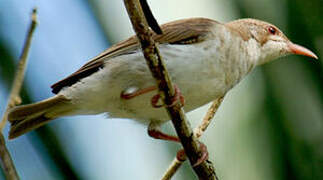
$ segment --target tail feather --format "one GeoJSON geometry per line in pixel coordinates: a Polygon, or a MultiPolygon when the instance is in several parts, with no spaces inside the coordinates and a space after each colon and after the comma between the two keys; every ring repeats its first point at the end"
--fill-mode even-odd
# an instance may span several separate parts
{"type": "Polygon", "coordinates": [[[65,97],[61,95],[58,95],[40,102],[28,105],[17,106],[10,111],[8,115],[8,119],[11,124],[11,127],[9,133],[9,139],[12,139],[37,128],[45,124],[54,119],[67,114],[72,110],[69,105],[70,105],[69,100],[65,97]]]}

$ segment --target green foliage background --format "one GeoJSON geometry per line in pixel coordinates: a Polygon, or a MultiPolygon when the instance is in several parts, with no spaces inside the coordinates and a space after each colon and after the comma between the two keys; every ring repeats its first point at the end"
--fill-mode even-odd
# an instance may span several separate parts
{"type": "MultiPolygon", "coordinates": [[[[280,27],[292,41],[309,48],[319,56],[318,62],[307,57],[289,56],[258,68],[250,77],[231,93],[225,102],[222,112],[217,116],[213,126],[205,136],[205,140],[211,153],[211,160],[215,163],[220,179],[271,179],[316,180],[323,179],[323,67],[322,63],[323,51],[323,0],[317,0],[232,0],[225,2],[223,0],[218,3],[230,3],[232,12],[226,12],[237,18],[251,17],[268,21],[280,27]],[[237,122],[234,126],[225,125],[226,121],[237,122]],[[249,95],[245,96],[244,92],[250,90],[249,95]],[[231,132],[229,138],[224,134],[231,132]],[[228,112],[234,115],[227,116],[228,112]],[[240,93],[239,89],[245,89],[240,93]]],[[[63,143],[64,139],[57,135],[58,131],[50,123],[28,135],[28,140],[32,145],[51,176],[45,177],[45,179],[86,179],[97,176],[86,175],[73,165],[72,158],[66,154],[66,143],[63,143]]],[[[1,32],[0,38],[0,53],[0,75],[2,91],[8,92],[13,77],[15,66],[14,55],[3,39],[5,33],[1,32]]],[[[89,10],[95,17],[98,23],[98,28],[103,30],[107,39],[113,42],[120,40],[111,35],[109,25],[104,24],[105,18],[100,7],[106,5],[101,0],[81,1],[87,4],[89,10]]],[[[186,165],[174,179],[194,179],[190,168],[186,165]]],[[[29,94],[29,84],[25,84],[22,92],[23,102],[28,103],[34,101],[29,94]]],[[[178,147],[173,145],[163,144],[169,152],[167,156],[169,163],[178,147]]],[[[151,170],[137,167],[136,172],[148,174],[147,179],[156,179],[156,174],[149,174],[151,170]]],[[[23,171],[38,171],[29,167],[21,167],[17,166],[18,173],[25,179],[23,171]]],[[[202,117],[204,111],[193,114],[191,119],[202,117]]],[[[119,167],[124,168],[121,162],[111,162],[119,167]]],[[[172,1],[169,6],[181,6],[172,1]]],[[[152,12],[158,12],[162,10],[153,7],[152,12]]],[[[161,175],[166,168],[156,171],[161,175]]],[[[6,4],[6,0],[0,0],[0,3],[6,4]]],[[[167,9],[163,9],[164,13],[168,14],[167,9]]],[[[127,179],[137,179],[135,176],[127,179]]],[[[151,169],[157,168],[152,164],[151,169]]],[[[190,7],[193,12],[195,7],[190,7]]],[[[105,179],[104,176],[97,179],[105,179]]]]}

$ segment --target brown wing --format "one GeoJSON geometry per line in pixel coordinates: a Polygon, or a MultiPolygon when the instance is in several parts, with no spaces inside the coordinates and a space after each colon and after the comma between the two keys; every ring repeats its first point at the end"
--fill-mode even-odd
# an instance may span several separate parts
{"type": "MultiPolygon", "coordinates": [[[[212,33],[210,33],[211,28],[220,23],[209,19],[203,18],[192,18],[188,19],[179,20],[168,23],[161,26],[163,34],[153,34],[153,39],[160,44],[191,44],[200,42],[206,39],[207,36],[212,36],[212,33]]],[[[52,92],[56,94],[63,88],[67,86],[70,86],[77,82],[81,79],[90,75],[97,71],[104,66],[104,61],[112,57],[124,54],[130,53],[141,48],[135,35],[130,38],[110,47],[110,48],[105,51],[91,60],[83,66],[77,71],[66,78],[56,83],[51,86],[52,92]]]]}

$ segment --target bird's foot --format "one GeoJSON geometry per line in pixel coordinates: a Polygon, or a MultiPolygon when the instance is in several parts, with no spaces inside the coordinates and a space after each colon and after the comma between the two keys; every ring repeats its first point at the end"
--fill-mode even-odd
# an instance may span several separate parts
{"type": "MultiPolygon", "coordinates": [[[[180,141],[178,137],[166,134],[157,129],[149,128],[148,131],[148,135],[156,139],[166,140],[170,141],[177,142],[179,143],[180,141]]],[[[208,153],[206,145],[205,145],[201,142],[199,142],[200,154],[200,156],[194,164],[193,167],[198,165],[208,159],[208,153]]],[[[178,151],[176,156],[179,161],[185,161],[187,158],[184,149],[182,149],[178,151]]]]}
{"type": "MultiPolygon", "coordinates": [[[[207,160],[208,160],[208,151],[206,145],[205,145],[201,142],[199,142],[200,154],[199,158],[197,160],[193,165],[193,167],[197,166],[203,162],[207,160]]],[[[176,157],[179,161],[184,161],[188,158],[187,157],[185,153],[184,149],[182,149],[178,151],[176,157]]]]}
{"type": "Polygon", "coordinates": [[[168,107],[172,107],[178,103],[179,100],[181,104],[181,106],[184,106],[185,102],[184,96],[182,94],[180,90],[176,84],[174,86],[175,93],[171,100],[170,104],[159,105],[157,104],[160,98],[161,98],[160,94],[156,94],[156,95],[152,97],[151,102],[152,106],[155,108],[159,108],[164,106],[168,107]]]}

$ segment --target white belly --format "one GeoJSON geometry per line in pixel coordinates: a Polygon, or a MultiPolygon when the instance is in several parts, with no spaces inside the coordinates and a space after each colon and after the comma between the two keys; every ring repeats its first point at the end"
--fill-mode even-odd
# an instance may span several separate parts
{"type": "MultiPolygon", "coordinates": [[[[152,108],[150,101],[157,91],[152,92],[141,95],[129,100],[120,98],[121,92],[130,87],[135,87],[140,89],[155,86],[156,84],[146,64],[141,52],[137,52],[117,57],[107,60],[104,68],[70,87],[63,89],[60,93],[71,99],[77,108],[76,114],[94,114],[108,112],[110,116],[114,117],[135,119],[143,121],[166,121],[169,119],[164,108],[152,108]]],[[[160,50],[173,81],[180,89],[185,98],[185,104],[184,109],[188,112],[224,95],[239,79],[226,76],[224,72],[227,66],[224,59],[213,52],[217,48],[199,48],[200,45],[164,45],[160,46],[160,50]]]]}

